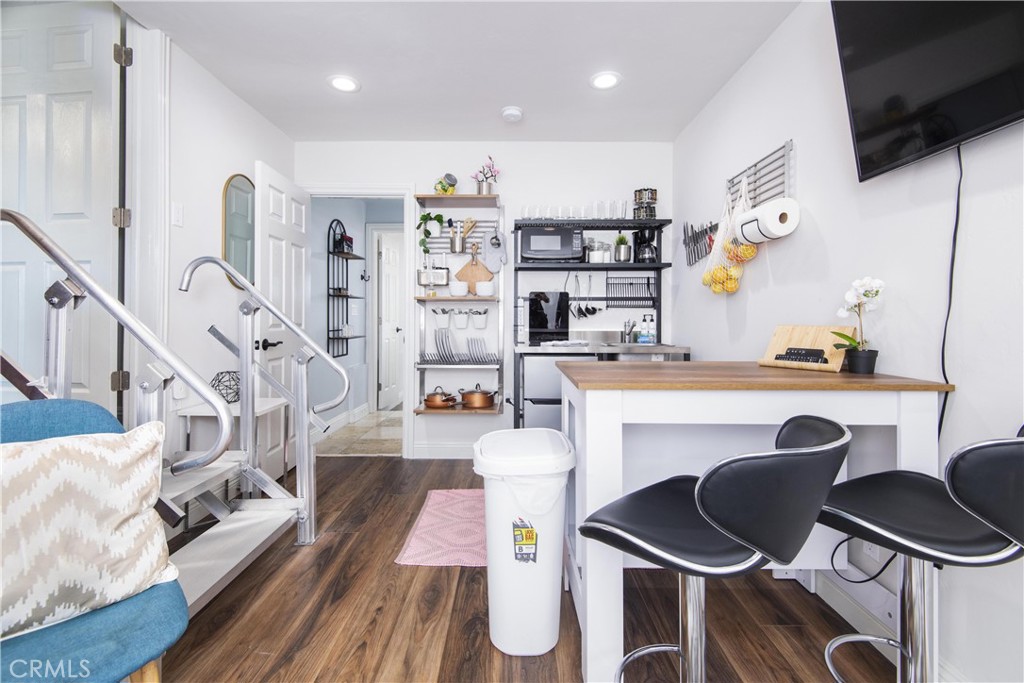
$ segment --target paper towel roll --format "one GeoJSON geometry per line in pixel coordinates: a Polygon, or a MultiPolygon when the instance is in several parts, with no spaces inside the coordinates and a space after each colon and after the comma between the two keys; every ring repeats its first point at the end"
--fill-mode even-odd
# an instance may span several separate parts
{"type": "Polygon", "coordinates": [[[735,220],[736,236],[740,242],[750,244],[757,244],[783,237],[793,232],[796,228],[800,219],[799,205],[795,200],[787,197],[783,197],[768,201],[751,210],[739,215],[735,220]]]}

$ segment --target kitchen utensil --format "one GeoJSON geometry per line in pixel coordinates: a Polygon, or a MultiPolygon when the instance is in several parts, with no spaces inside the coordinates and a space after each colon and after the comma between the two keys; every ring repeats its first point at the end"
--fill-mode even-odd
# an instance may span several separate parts
{"type": "Polygon", "coordinates": [[[459,400],[453,395],[448,393],[440,386],[436,386],[433,392],[427,394],[424,398],[424,405],[428,408],[438,409],[443,408],[450,408],[459,400]]]}
{"type": "Polygon", "coordinates": [[[498,248],[502,247],[502,242],[498,234],[497,224],[495,223],[494,232],[490,238],[490,243],[493,247],[498,248]]]}
{"type": "Polygon", "coordinates": [[[478,260],[477,256],[479,248],[478,244],[474,243],[471,247],[472,256],[470,262],[463,266],[456,275],[458,279],[468,284],[468,288],[470,293],[476,294],[476,283],[482,281],[491,281],[494,275],[478,260]]]}
{"type": "Polygon", "coordinates": [[[454,223],[452,219],[448,219],[448,224],[450,232],[450,249],[451,253],[465,253],[465,239],[461,231],[455,229],[454,223]]]}
{"type": "Polygon", "coordinates": [[[575,298],[577,299],[576,316],[579,318],[583,318],[587,317],[587,314],[579,300],[581,297],[581,291],[578,272],[575,275],[575,298]]]}
{"type": "Polygon", "coordinates": [[[590,296],[591,298],[593,273],[589,273],[588,276],[587,294],[586,297],[588,301],[588,305],[585,308],[586,313],[589,315],[594,315],[598,310],[597,308],[589,304],[590,296]]]}
{"type": "Polygon", "coordinates": [[[471,217],[467,217],[463,222],[462,234],[464,238],[468,237],[477,224],[477,221],[471,217]]]}
{"type": "Polygon", "coordinates": [[[481,388],[481,384],[477,383],[474,389],[468,390],[460,389],[459,392],[461,396],[463,405],[467,408],[474,409],[485,409],[493,407],[495,398],[497,391],[486,391],[481,388]]]}

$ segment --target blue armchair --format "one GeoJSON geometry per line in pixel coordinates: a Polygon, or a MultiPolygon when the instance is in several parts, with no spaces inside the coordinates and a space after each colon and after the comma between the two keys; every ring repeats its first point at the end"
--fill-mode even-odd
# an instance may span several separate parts
{"type": "MultiPolygon", "coordinates": [[[[127,599],[50,626],[5,638],[0,647],[0,680],[60,681],[77,679],[117,682],[129,677],[132,682],[159,681],[159,660],[163,653],[181,637],[188,624],[188,609],[184,594],[177,581],[157,584],[127,599]]],[[[122,425],[104,408],[84,401],[61,399],[50,399],[7,404],[0,408],[0,443],[32,441],[62,436],[124,432],[122,425]]]]}

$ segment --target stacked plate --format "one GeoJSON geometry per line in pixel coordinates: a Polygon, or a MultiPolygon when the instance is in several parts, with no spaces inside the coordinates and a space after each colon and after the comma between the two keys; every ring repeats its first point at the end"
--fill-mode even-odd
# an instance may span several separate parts
{"type": "Polygon", "coordinates": [[[435,339],[436,353],[422,353],[419,361],[424,364],[451,365],[495,365],[499,363],[498,354],[488,353],[484,337],[471,337],[467,339],[469,353],[462,353],[457,350],[454,338],[449,328],[435,330],[435,339]]]}

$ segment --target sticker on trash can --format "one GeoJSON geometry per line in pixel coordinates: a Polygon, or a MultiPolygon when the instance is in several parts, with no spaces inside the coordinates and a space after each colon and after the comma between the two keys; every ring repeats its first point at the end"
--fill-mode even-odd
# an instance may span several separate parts
{"type": "Polygon", "coordinates": [[[537,532],[530,522],[524,520],[520,517],[513,521],[513,536],[515,552],[515,560],[519,562],[532,562],[536,563],[537,547],[537,532]]]}

